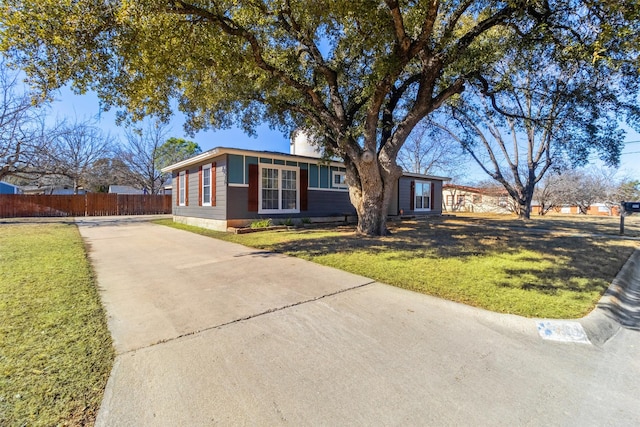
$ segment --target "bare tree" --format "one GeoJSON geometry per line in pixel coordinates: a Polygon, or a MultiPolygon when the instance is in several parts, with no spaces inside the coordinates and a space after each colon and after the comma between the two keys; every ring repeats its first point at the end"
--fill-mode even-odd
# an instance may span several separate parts
{"type": "Polygon", "coordinates": [[[593,67],[591,62],[564,49],[558,49],[548,45],[542,45],[530,50],[520,50],[516,47],[506,49],[511,52],[494,66],[490,73],[475,76],[473,90],[465,91],[456,101],[448,103],[453,119],[445,124],[482,169],[492,178],[504,187],[515,202],[515,209],[520,218],[529,219],[534,188],[554,164],[557,169],[559,160],[567,160],[572,167],[585,165],[591,152],[598,152],[602,160],[611,165],[618,164],[624,133],[619,127],[619,118],[627,107],[617,96],[617,76],[593,67]]]}
{"type": "Polygon", "coordinates": [[[540,211],[539,212],[540,215],[545,215],[552,210],[558,208],[564,204],[564,196],[559,189],[562,179],[561,175],[558,173],[550,173],[541,180],[536,187],[534,193],[534,198],[539,204],[540,211]]]}
{"type": "Polygon", "coordinates": [[[88,175],[86,185],[93,192],[107,192],[110,185],[124,185],[135,186],[136,182],[136,177],[122,160],[116,157],[104,157],[95,161],[92,166],[91,173],[88,175]]]}
{"type": "Polygon", "coordinates": [[[619,202],[624,201],[640,201],[640,180],[627,177],[624,177],[620,182],[617,188],[615,199],[619,202]]]}
{"type": "Polygon", "coordinates": [[[599,203],[603,203],[610,199],[610,195],[614,192],[611,190],[615,187],[612,184],[613,179],[612,172],[601,169],[592,168],[578,175],[577,185],[574,188],[574,202],[578,207],[581,214],[587,214],[592,204],[599,203]]]}
{"type": "Polygon", "coordinates": [[[444,175],[459,180],[465,175],[467,168],[461,167],[467,160],[466,154],[462,149],[459,144],[455,144],[450,134],[426,119],[416,127],[398,154],[398,163],[405,171],[429,175],[444,175]]]}
{"type": "Polygon", "coordinates": [[[7,68],[4,60],[0,60],[0,181],[8,176],[24,175],[33,173],[33,168],[44,144],[44,131],[43,110],[35,93],[21,90],[18,73],[12,72],[7,68]]]}
{"type": "Polygon", "coordinates": [[[554,208],[564,206],[576,206],[580,214],[587,214],[591,206],[596,203],[604,203],[611,212],[612,207],[619,204],[618,195],[619,182],[615,178],[616,171],[612,169],[590,167],[592,168],[570,169],[558,174],[549,175],[538,189],[536,193],[538,200],[543,206],[543,214],[554,208]]]}
{"type": "Polygon", "coordinates": [[[167,180],[167,176],[161,172],[161,165],[159,165],[158,160],[162,146],[166,140],[168,129],[167,125],[160,122],[148,122],[146,128],[131,129],[127,132],[126,140],[119,150],[117,156],[129,169],[133,174],[134,179],[137,186],[151,194],[158,194],[167,180]]]}
{"type": "Polygon", "coordinates": [[[63,123],[59,125],[51,144],[46,151],[44,170],[47,174],[67,177],[71,182],[76,195],[80,186],[86,186],[91,179],[95,164],[98,160],[110,156],[114,148],[114,140],[109,134],[105,134],[91,122],[86,122],[63,123]]]}

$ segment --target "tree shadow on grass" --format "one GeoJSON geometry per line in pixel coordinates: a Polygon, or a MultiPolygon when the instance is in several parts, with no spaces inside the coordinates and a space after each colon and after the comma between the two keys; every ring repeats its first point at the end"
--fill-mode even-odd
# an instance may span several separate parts
{"type": "Polygon", "coordinates": [[[432,258],[465,258],[501,255],[523,256],[516,261],[522,263],[522,268],[507,267],[503,271],[505,275],[515,277],[527,276],[526,280],[496,283],[500,286],[511,287],[546,294],[554,294],[561,290],[581,292],[603,292],[634,250],[623,241],[614,241],[605,238],[581,235],[556,235],[545,230],[521,228],[517,222],[517,227],[509,228],[490,226],[495,223],[491,221],[484,227],[478,227],[478,221],[465,222],[458,220],[453,222],[437,219],[432,221],[411,221],[391,226],[393,235],[384,237],[365,237],[356,235],[355,230],[336,236],[299,240],[294,239],[274,245],[269,250],[307,258],[339,253],[363,252],[384,255],[390,261],[432,258]],[[552,267],[531,268],[530,264],[555,262],[552,267]],[[540,258],[527,253],[541,254],[540,258]]]}

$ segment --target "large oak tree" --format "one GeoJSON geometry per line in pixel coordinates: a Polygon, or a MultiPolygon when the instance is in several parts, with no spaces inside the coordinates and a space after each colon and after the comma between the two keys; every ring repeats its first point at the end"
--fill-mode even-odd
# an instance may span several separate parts
{"type": "Polygon", "coordinates": [[[542,29],[557,34],[556,43],[574,35],[575,29],[597,33],[605,22],[611,30],[609,13],[623,13],[604,2],[581,0],[417,0],[413,1],[333,0],[136,0],[28,0],[3,2],[1,19],[2,45],[40,88],[49,91],[70,82],[79,91],[95,89],[106,105],[124,107],[128,118],[138,119],[151,114],[166,120],[175,104],[188,116],[188,126],[193,130],[207,127],[220,128],[239,123],[249,132],[264,120],[286,132],[301,126],[313,132],[326,151],[344,158],[351,198],[359,217],[358,232],[374,235],[386,233],[386,212],[394,184],[402,172],[396,161],[397,153],[417,123],[464,89],[465,78],[481,72],[500,57],[500,45],[542,29]]]}

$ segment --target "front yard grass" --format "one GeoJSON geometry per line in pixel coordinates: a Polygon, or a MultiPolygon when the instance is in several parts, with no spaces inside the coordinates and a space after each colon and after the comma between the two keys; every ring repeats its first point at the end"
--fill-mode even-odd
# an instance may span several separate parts
{"type": "Polygon", "coordinates": [[[43,224],[31,223],[0,223],[0,426],[69,426],[93,424],[112,365],[114,353],[104,314],[82,240],[75,225],[60,222],[43,224]]]}
{"type": "MultiPolygon", "coordinates": [[[[353,227],[317,228],[286,231],[274,231],[236,235],[177,224],[169,220],[157,221],[162,224],[261,249],[279,252],[365,276],[392,285],[494,311],[530,317],[557,318],[579,318],[590,312],[627,259],[638,245],[638,241],[617,238],[616,218],[537,218],[527,223],[511,217],[461,216],[457,217],[434,217],[426,220],[389,223],[392,236],[372,238],[356,236],[353,227]]],[[[628,217],[627,230],[632,233],[640,233],[640,218],[628,217]]]]}

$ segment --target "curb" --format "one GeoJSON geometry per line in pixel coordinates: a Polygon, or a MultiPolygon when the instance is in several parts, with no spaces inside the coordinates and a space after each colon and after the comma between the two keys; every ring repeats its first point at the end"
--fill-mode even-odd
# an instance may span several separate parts
{"type": "Polygon", "coordinates": [[[602,346],[618,332],[622,327],[640,330],[640,249],[636,249],[623,266],[591,313],[579,320],[592,344],[602,346]]]}

